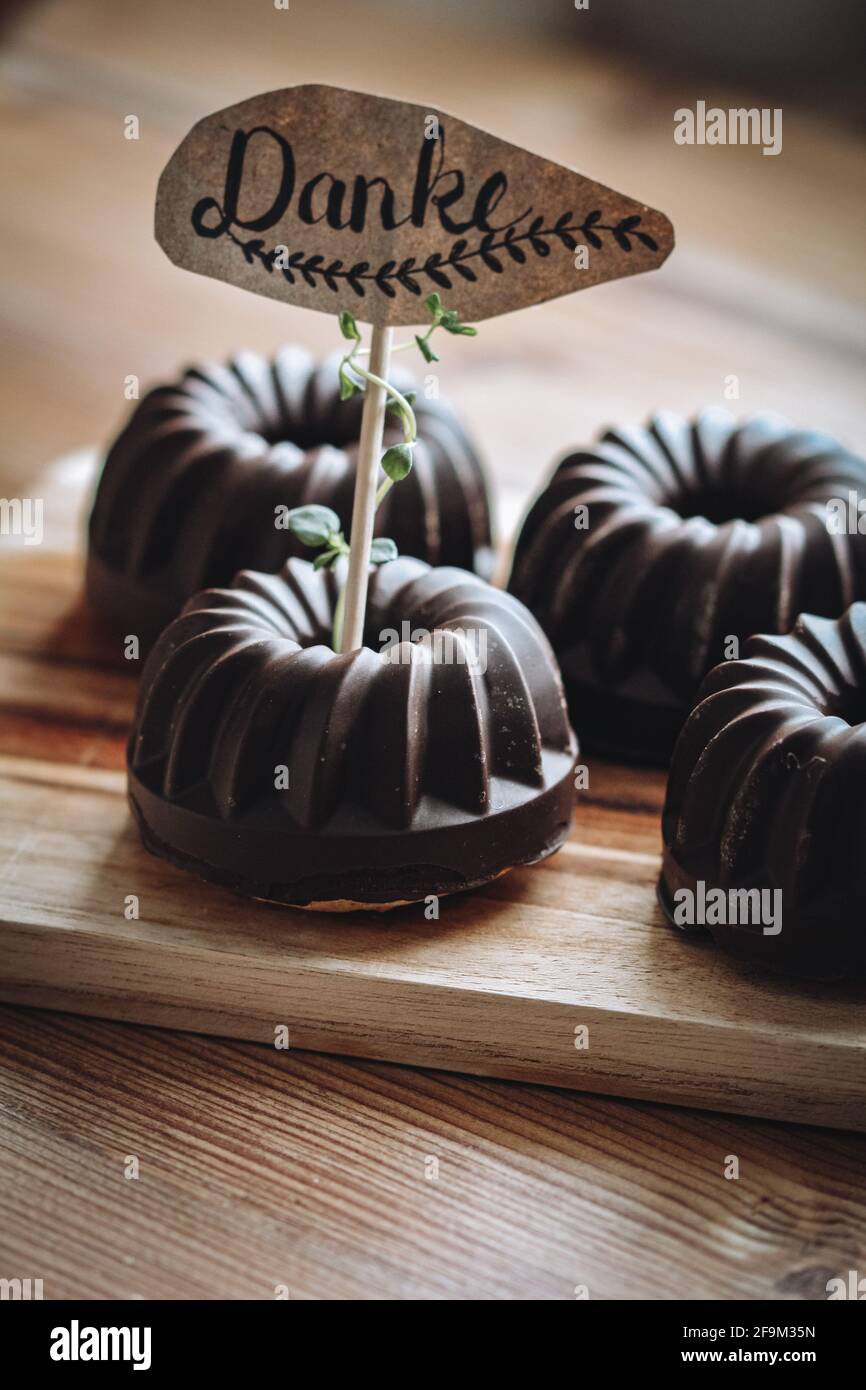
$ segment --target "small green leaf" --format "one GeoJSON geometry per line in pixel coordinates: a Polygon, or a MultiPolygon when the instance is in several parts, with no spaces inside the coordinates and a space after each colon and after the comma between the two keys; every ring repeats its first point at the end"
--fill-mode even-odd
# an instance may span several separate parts
{"type": "Polygon", "coordinates": [[[354,379],[349,376],[344,364],[341,364],[339,373],[340,395],[340,399],[344,401],[363,393],[363,388],[354,379]]]}
{"type": "Polygon", "coordinates": [[[441,327],[447,332],[451,334],[458,335],[475,336],[477,331],[474,327],[460,323],[458,314],[454,311],[448,311],[441,317],[441,327]]]}
{"type": "Polygon", "coordinates": [[[438,361],[439,359],[430,346],[428,341],[420,335],[415,335],[415,341],[423,356],[428,363],[438,361]]]}
{"type": "Polygon", "coordinates": [[[355,341],[361,341],[361,335],[354,317],[348,310],[343,310],[339,316],[339,322],[340,330],[344,338],[355,341]]]}
{"type": "Polygon", "coordinates": [[[412,446],[405,444],[393,445],[386,450],[381,460],[381,466],[388,477],[394,482],[398,482],[404,479],[412,469],[413,460],[412,455],[412,446]]]}
{"type": "Polygon", "coordinates": [[[315,559],[313,563],[314,570],[318,570],[330,566],[340,556],[341,552],[338,548],[331,548],[319,554],[315,559]]]}
{"type": "Polygon", "coordinates": [[[375,565],[386,563],[397,558],[399,553],[395,542],[389,538],[377,538],[372,541],[370,552],[370,562],[375,565]]]}
{"type": "Polygon", "coordinates": [[[317,505],[308,505],[288,511],[287,517],[288,527],[303,544],[312,547],[319,547],[330,542],[333,534],[340,532],[340,520],[336,513],[328,507],[317,505]]]}
{"type": "MultiPolygon", "coordinates": [[[[403,419],[403,409],[400,403],[389,397],[386,404],[386,411],[391,414],[403,419]]],[[[417,393],[411,390],[402,393],[407,404],[411,407],[417,398],[417,393]]]]}
{"type": "Polygon", "coordinates": [[[424,301],[425,306],[434,318],[438,318],[442,312],[442,303],[440,295],[434,291],[424,301]]]}

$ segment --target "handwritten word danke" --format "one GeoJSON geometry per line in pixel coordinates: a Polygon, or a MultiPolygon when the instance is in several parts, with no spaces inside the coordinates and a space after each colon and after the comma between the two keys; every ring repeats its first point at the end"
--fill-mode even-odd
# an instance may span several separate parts
{"type": "Polygon", "coordinates": [[[433,292],[447,291],[448,306],[470,324],[616,278],[657,268],[673,246],[672,228],[663,214],[581,175],[438,111],[435,133],[425,107],[320,84],[305,84],[252,97],[198,121],[163,169],[157,193],[155,231],[158,242],[176,265],[270,298],[329,313],[352,306],[374,327],[415,325],[425,320],[424,301],[433,292]]]}
{"type": "Polygon", "coordinates": [[[260,233],[277,225],[289,210],[297,192],[295,209],[298,220],[311,226],[323,222],[335,230],[347,230],[360,235],[367,226],[368,217],[377,218],[382,229],[389,232],[410,224],[420,229],[434,214],[447,234],[460,236],[474,229],[486,234],[504,231],[520,222],[533,210],[531,206],[499,223],[491,219],[508,191],[508,179],[503,171],[492,172],[481,184],[473,198],[467,190],[463,171],[445,167],[445,131],[442,127],[438,140],[423,139],[417,161],[412,195],[408,207],[399,208],[397,194],[384,176],[357,174],[350,184],[326,170],[311,174],[302,182],[292,144],[281,133],[261,124],[247,131],[236,130],[231,141],[222,203],[210,195],[199,200],[192,211],[192,225],[200,237],[218,238],[234,227],[260,233]],[[278,182],[263,192],[261,173],[261,156],[277,155],[278,182]],[[244,177],[248,154],[255,160],[256,177],[246,181],[253,184],[257,200],[272,197],[269,206],[252,208],[244,177]],[[263,146],[263,141],[271,142],[270,150],[263,146]]]}

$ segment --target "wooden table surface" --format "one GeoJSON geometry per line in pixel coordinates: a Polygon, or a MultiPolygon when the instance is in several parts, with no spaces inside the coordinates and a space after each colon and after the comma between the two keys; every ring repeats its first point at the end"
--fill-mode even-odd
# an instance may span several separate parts
{"type": "MultiPolygon", "coordinates": [[[[666,210],[677,228],[678,247],[663,271],[486,324],[478,340],[450,343],[441,381],[483,444],[509,522],[557,453],[613,418],[637,423],[652,409],[724,404],[726,379],[739,378],[738,412],[772,408],[863,448],[862,139],[804,109],[785,108],[783,155],[767,159],[756,148],[680,148],[672,142],[672,110],[701,96],[720,105],[775,104],[772,94],[702,90],[627,68],[580,45],[520,38],[502,26],[468,38],[420,8],[410,15],[367,5],[293,4],[288,12],[218,0],[184,4],[67,0],[26,9],[0,55],[2,318],[5,368],[0,384],[0,495],[28,495],[50,460],[108,438],[125,412],[123,378],[159,379],[190,360],[298,339],[317,352],[334,347],[329,321],[173,270],[150,239],[154,182],[171,149],[198,116],[251,93],[303,80],[322,80],[437,104],[666,210]],[[123,139],[124,116],[140,117],[141,141],[123,139]]],[[[0,1277],[43,1277],[46,1297],[272,1297],[280,1284],[294,1297],[572,1298],[580,1285],[593,1297],[824,1298],[827,1278],[866,1266],[866,1138],[296,1052],[3,1007],[0,1018],[0,1277]],[[739,1157],[739,1179],[725,1178],[728,1155],[739,1157]],[[138,1179],[124,1176],[128,1156],[139,1159],[138,1179]]],[[[75,517],[49,517],[45,546],[67,546],[75,517]]],[[[81,730],[79,759],[100,763],[99,737],[81,730]]],[[[8,753],[22,728],[1,731],[8,753]]]]}

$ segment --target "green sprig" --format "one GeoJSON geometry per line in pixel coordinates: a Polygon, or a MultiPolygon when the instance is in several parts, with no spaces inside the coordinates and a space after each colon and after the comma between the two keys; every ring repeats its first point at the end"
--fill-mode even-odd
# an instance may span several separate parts
{"type": "MultiPolygon", "coordinates": [[[[314,570],[333,568],[344,556],[347,560],[352,551],[344,535],[338,515],[326,506],[311,504],[289,510],[286,516],[287,527],[306,547],[320,550],[313,563],[314,570]]],[[[395,542],[389,538],[377,538],[372,542],[369,560],[372,565],[380,565],[397,558],[399,553],[395,542]]],[[[333,650],[340,651],[345,597],[345,586],[342,586],[335,610],[332,637],[333,650]]]]}
{"type": "MultiPolygon", "coordinates": [[[[351,345],[339,363],[338,372],[340,400],[346,401],[364,393],[367,384],[374,384],[386,392],[386,410],[402,425],[403,443],[388,446],[379,461],[385,475],[376,492],[375,505],[377,509],[394,484],[406,478],[413,467],[413,452],[417,442],[417,422],[413,407],[416,400],[415,391],[401,392],[389,382],[369,370],[360,359],[369,356],[369,351],[361,349],[361,332],[352,313],[345,309],[338,316],[340,334],[351,345]]],[[[352,554],[337,514],[325,506],[308,505],[291,510],[287,515],[288,528],[304,545],[319,551],[313,563],[316,570],[332,568],[352,554]]],[[[478,330],[460,322],[457,311],[446,309],[438,293],[433,292],[423,301],[432,321],[426,331],[392,350],[398,352],[417,347],[427,364],[439,360],[430,343],[431,336],[439,328],[452,335],[475,336],[478,330]]],[[[372,541],[369,560],[372,565],[386,564],[398,557],[397,545],[389,538],[377,538],[372,541]]],[[[335,609],[332,638],[334,649],[340,651],[346,590],[342,584],[335,609]]]]}

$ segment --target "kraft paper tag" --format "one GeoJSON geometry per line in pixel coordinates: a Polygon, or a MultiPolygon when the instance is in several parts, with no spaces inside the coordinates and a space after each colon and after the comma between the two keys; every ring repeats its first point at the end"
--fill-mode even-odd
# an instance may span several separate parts
{"type": "Polygon", "coordinates": [[[179,266],[259,294],[332,314],[348,309],[360,320],[376,325],[416,325],[428,320],[423,301],[434,289],[464,321],[475,322],[661,265],[673,247],[673,229],[665,215],[564,167],[497,138],[436,109],[321,85],[305,85],[260,95],[202,119],[181,143],[160,177],[156,207],[156,238],[171,260],[179,266]]]}

